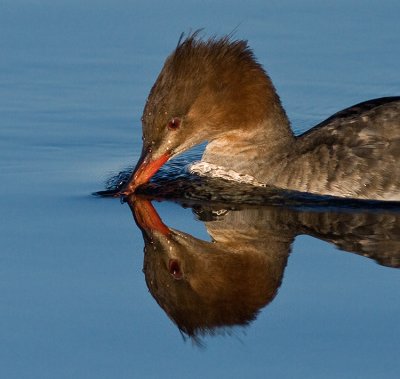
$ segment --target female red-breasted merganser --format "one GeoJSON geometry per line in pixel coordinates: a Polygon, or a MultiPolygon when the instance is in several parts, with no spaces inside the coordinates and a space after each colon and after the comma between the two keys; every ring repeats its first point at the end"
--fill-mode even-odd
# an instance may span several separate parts
{"type": "Polygon", "coordinates": [[[249,48],[246,41],[232,40],[228,37],[218,39],[200,40],[196,33],[180,41],[176,49],[167,59],[150,93],[143,112],[143,145],[142,154],[132,176],[121,192],[125,194],[133,193],[138,186],[147,182],[167,160],[200,143],[208,142],[201,161],[254,178],[259,183],[297,191],[350,198],[388,200],[400,200],[400,97],[387,97],[364,102],[341,111],[299,136],[295,136],[272,82],[249,48]]]}

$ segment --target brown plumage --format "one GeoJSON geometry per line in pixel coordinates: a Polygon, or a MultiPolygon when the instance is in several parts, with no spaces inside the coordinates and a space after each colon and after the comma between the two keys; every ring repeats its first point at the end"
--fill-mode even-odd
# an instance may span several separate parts
{"type": "Polygon", "coordinates": [[[387,200],[400,200],[400,166],[397,162],[400,158],[400,97],[382,98],[359,104],[336,114],[297,138],[291,130],[289,122],[272,82],[256,59],[245,41],[235,41],[228,38],[201,40],[196,33],[180,41],[176,49],[168,58],[150,93],[143,114],[143,148],[142,155],[130,181],[122,192],[128,194],[134,192],[136,187],[148,181],[165,161],[197,144],[208,141],[202,160],[253,177],[259,182],[291,190],[344,197],[387,200]]]}
{"type": "Polygon", "coordinates": [[[156,301],[183,333],[196,339],[203,335],[229,331],[232,326],[246,326],[254,320],[261,309],[274,299],[281,284],[292,243],[297,235],[309,235],[333,244],[343,250],[376,260],[379,264],[400,269],[400,215],[398,210],[381,212],[352,209],[347,211],[323,210],[313,211],[289,207],[245,207],[233,210],[203,205],[196,207],[198,217],[202,220],[212,241],[201,240],[187,233],[171,228],[164,224],[149,201],[139,197],[131,196],[128,201],[138,226],[142,230],[145,243],[143,271],[148,288],[156,301]]]}

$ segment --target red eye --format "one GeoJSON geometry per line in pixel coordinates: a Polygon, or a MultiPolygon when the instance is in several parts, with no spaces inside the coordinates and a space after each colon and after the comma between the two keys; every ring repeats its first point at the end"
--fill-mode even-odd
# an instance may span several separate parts
{"type": "Polygon", "coordinates": [[[174,279],[178,280],[182,279],[183,275],[178,261],[174,259],[170,259],[169,262],[169,270],[170,274],[174,277],[174,279]]]}
{"type": "Polygon", "coordinates": [[[167,125],[170,130],[175,130],[179,128],[181,123],[181,120],[179,118],[175,117],[168,122],[168,125],[167,125]]]}

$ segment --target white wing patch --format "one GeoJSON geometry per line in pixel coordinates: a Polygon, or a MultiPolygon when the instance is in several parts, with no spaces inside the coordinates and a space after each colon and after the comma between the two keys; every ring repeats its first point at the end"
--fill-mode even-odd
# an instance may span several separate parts
{"type": "Polygon", "coordinates": [[[189,172],[196,175],[209,177],[216,178],[221,178],[226,180],[249,184],[260,187],[266,187],[266,184],[258,181],[252,176],[247,174],[240,174],[233,170],[228,169],[224,167],[202,161],[197,161],[199,162],[195,162],[188,167],[189,172]]]}

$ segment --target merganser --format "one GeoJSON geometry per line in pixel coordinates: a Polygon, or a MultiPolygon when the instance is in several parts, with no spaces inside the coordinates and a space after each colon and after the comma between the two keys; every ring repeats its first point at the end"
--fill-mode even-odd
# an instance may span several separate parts
{"type": "Polygon", "coordinates": [[[166,61],[148,97],[142,117],[143,133],[143,147],[141,156],[130,179],[120,192],[124,195],[130,195],[139,186],[147,182],[166,161],[200,143],[207,142],[202,161],[252,177],[258,182],[270,186],[309,193],[359,199],[400,200],[400,97],[386,97],[367,101],[340,111],[301,135],[295,136],[272,81],[254,56],[246,41],[236,40],[226,37],[203,40],[194,33],[181,40],[166,61]]]}

